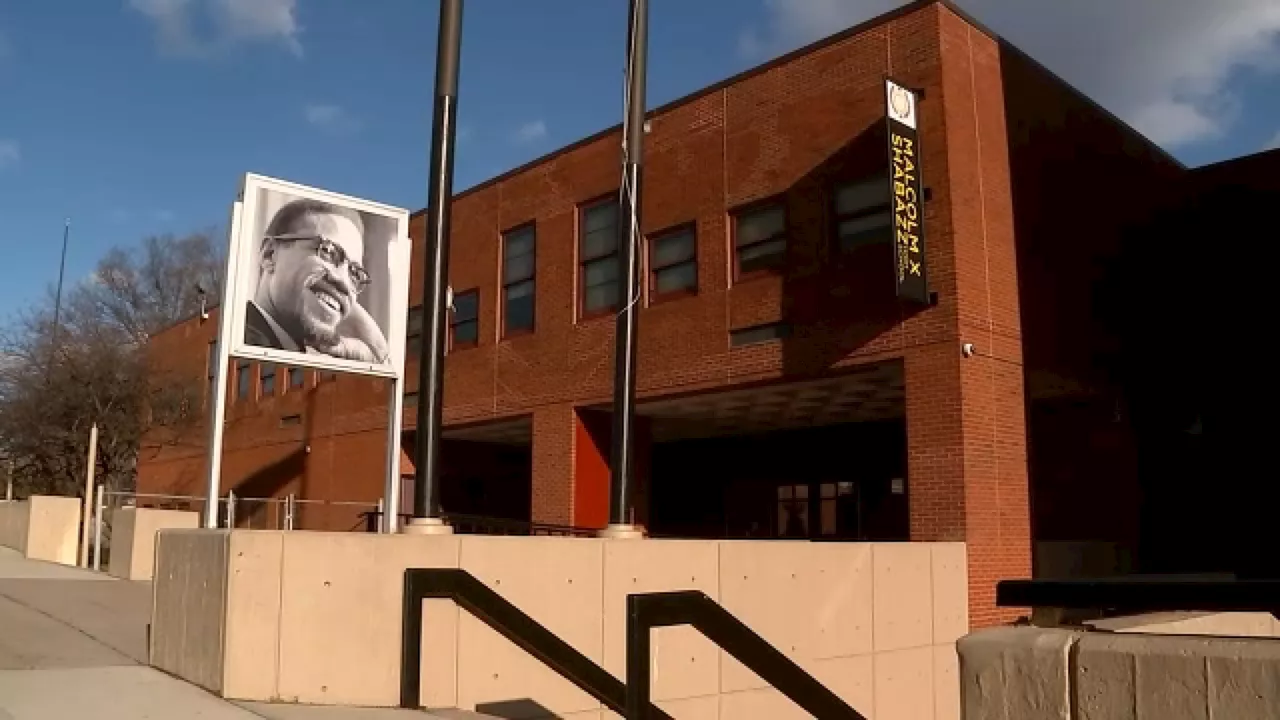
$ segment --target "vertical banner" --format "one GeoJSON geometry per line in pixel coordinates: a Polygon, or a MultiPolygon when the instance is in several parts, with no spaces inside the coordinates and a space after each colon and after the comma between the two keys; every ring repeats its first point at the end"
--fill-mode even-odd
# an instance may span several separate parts
{"type": "Polygon", "coordinates": [[[889,180],[893,207],[893,226],[896,294],[900,298],[926,304],[930,301],[927,277],[923,225],[923,189],[921,177],[916,93],[888,78],[886,84],[886,110],[888,129],[889,180]]]}

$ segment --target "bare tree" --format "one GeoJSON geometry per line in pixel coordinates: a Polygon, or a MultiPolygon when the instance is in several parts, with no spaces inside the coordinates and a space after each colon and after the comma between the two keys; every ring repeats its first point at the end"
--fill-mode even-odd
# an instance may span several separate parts
{"type": "Polygon", "coordinates": [[[135,249],[112,249],[101,259],[93,276],[64,293],[60,328],[54,333],[52,297],[14,318],[0,333],[0,451],[14,462],[15,483],[21,493],[44,492],[72,495],[82,492],[90,424],[100,425],[96,475],[112,489],[131,489],[134,484],[138,446],[144,434],[179,441],[194,424],[202,378],[182,377],[149,364],[144,346],[150,335],[200,310],[200,289],[215,298],[221,279],[221,261],[208,234],[181,237],[149,237],[135,249]]]}

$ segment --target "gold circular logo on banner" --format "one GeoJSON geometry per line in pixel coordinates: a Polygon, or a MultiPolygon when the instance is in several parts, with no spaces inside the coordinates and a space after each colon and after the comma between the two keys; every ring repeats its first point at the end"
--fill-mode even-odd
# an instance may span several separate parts
{"type": "Polygon", "coordinates": [[[896,118],[906,118],[910,112],[911,106],[911,98],[909,93],[901,87],[893,86],[890,90],[890,105],[896,118]]]}

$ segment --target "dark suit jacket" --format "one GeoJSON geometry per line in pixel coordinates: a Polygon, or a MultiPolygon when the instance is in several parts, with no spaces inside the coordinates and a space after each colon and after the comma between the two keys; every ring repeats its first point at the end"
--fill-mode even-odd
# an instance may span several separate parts
{"type": "Polygon", "coordinates": [[[252,302],[248,302],[245,323],[245,336],[244,341],[247,345],[277,349],[284,349],[285,345],[272,328],[259,308],[252,302]]]}

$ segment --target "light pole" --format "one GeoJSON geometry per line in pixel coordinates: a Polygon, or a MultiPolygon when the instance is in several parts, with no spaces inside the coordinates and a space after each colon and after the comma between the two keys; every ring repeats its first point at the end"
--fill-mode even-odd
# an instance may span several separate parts
{"type": "MultiPolygon", "coordinates": [[[[419,397],[415,438],[414,516],[405,530],[414,533],[444,534],[451,531],[440,517],[439,497],[440,443],[443,414],[443,376],[448,326],[447,305],[449,242],[457,109],[457,94],[463,0],[441,0],[439,19],[428,205],[427,242],[424,255],[423,312],[425,340],[419,366],[419,397]]],[[[390,506],[385,512],[399,512],[399,498],[388,498],[390,506]]]]}
{"type": "Polygon", "coordinates": [[[641,191],[645,114],[648,11],[647,0],[630,0],[626,88],[623,130],[623,178],[619,196],[621,222],[619,226],[619,268],[625,292],[615,326],[615,361],[613,423],[612,427],[610,521],[602,535],[610,537],[639,537],[632,516],[634,497],[634,425],[635,413],[637,313],[640,296],[638,250],[641,244],[641,191]]]}

